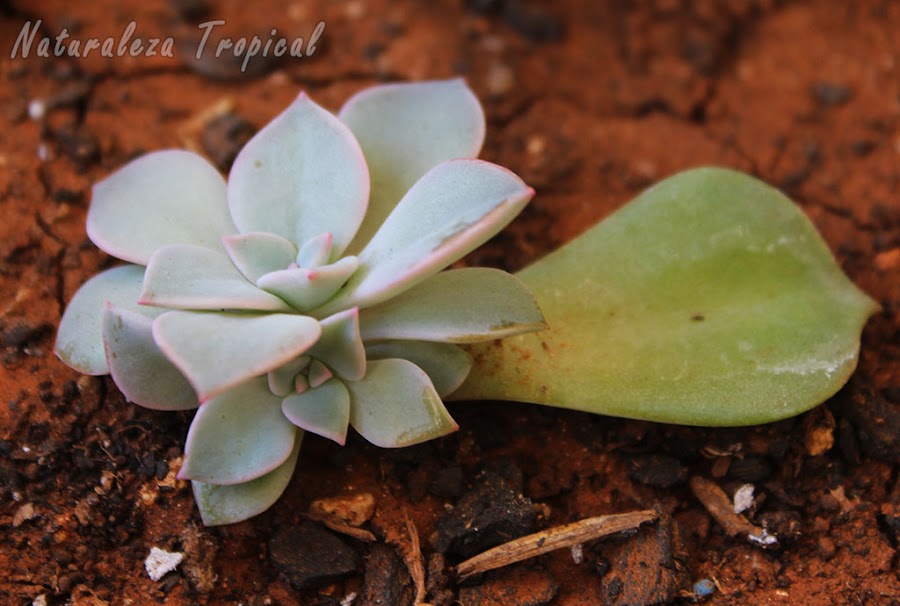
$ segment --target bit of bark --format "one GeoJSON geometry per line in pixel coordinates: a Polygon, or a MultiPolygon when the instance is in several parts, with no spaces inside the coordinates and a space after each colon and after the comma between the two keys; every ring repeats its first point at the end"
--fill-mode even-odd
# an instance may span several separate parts
{"type": "Polygon", "coordinates": [[[642,524],[656,520],[659,514],[651,510],[640,511],[587,518],[577,522],[551,528],[505,543],[473,557],[461,563],[457,568],[457,574],[461,580],[480,573],[544,554],[557,549],[567,548],[624,531],[636,529],[642,524]]]}
{"type": "Polygon", "coordinates": [[[778,546],[778,539],[764,529],[752,524],[743,516],[735,513],[732,501],[717,484],[695,475],[690,481],[691,490],[713,518],[720,524],[729,536],[745,536],[754,545],[765,548],[773,548],[778,546]]]}
{"type": "Polygon", "coordinates": [[[319,522],[331,530],[358,540],[366,542],[373,542],[377,540],[373,533],[364,529],[351,526],[344,523],[324,518],[314,514],[304,514],[304,517],[315,522],[319,522]]]}

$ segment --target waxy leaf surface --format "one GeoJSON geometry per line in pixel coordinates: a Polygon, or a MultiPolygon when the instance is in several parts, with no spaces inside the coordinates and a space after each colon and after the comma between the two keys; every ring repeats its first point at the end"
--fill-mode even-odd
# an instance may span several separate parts
{"type": "Polygon", "coordinates": [[[878,306],[845,277],[825,243],[799,208],[777,190],[747,175],[724,169],[704,168],[683,172],[658,184],[581,236],[517,275],[534,293],[550,327],[549,331],[512,337],[497,344],[471,347],[476,360],[471,376],[454,397],[527,401],[610,415],[695,425],[744,425],[771,421],[798,414],[826,400],[844,384],[856,366],[862,325],[878,306]]]}

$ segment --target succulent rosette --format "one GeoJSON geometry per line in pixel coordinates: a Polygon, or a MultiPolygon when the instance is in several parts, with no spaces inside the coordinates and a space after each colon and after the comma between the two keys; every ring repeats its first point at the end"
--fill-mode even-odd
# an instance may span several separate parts
{"type": "Polygon", "coordinates": [[[441,271],[490,238],[518,214],[534,192],[510,170],[476,159],[484,139],[484,115],[476,98],[461,80],[376,86],[351,97],[336,117],[303,95],[248,142],[235,161],[227,181],[205,158],[183,150],[164,150],[140,157],[95,185],[87,222],[88,237],[102,250],[129,263],[105,271],[86,282],[71,300],[59,327],[56,352],[71,367],[91,375],[110,374],[128,400],[155,410],[197,410],[187,436],[181,478],[190,480],[205,524],[237,522],[265,510],[281,495],[293,472],[305,430],[344,443],[349,426],[378,447],[403,447],[444,435],[458,428],[441,400],[462,385],[473,363],[461,345],[541,329],[544,321],[531,293],[517,278],[496,269],[466,268],[441,271]]]}

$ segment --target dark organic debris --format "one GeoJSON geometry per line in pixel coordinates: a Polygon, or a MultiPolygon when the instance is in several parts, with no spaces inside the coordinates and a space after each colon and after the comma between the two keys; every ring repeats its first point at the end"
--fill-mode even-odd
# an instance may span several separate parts
{"type": "Polygon", "coordinates": [[[764,456],[749,455],[742,458],[734,458],[731,462],[728,474],[730,478],[746,483],[757,483],[767,479],[771,476],[773,470],[771,465],[764,456]]]}
{"type": "Polygon", "coordinates": [[[256,132],[256,128],[245,119],[231,112],[227,112],[214,117],[204,125],[201,134],[201,142],[205,152],[209,156],[219,169],[226,173],[229,171],[238,153],[256,132]]]}
{"type": "Polygon", "coordinates": [[[812,95],[818,104],[824,107],[830,107],[842,105],[849,101],[852,96],[852,89],[848,86],[831,82],[821,81],[814,83],[811,88],[812,95]]]}
{"type": "Polygon", "coordinates": [[[465,558],[530,532],[535,524],[537,515],[531,500],[511,488],[507,482],[495,474],[487,474],[485,480],[463,496],[455,507],[440,518],[437,523],[438,537],[437,549],[441,552],[465,558]]]}
{"type": "Polygon", "coordinates": [[[643,484],[660,488],[667,488],[685,482],[688,476],[688,468],[677,459],[671,456],[656,454],[646,454],[632,457],[630,461],[629,476],[634,480],[643,484]]]}
{"type": "Polygon", "coordinates": [[[836,399],[839,404],[839,410],[855,428],[859,445],[864,453],[875,458],[893,462],[900,461],[900,404],[890,402],[870,384],[854,379],[841,393],[836,399]]]}
{"type": "Polygon", "coordinates": [[[380,543],[371,544],[369,552],[365,559],[364,585],[360,598],[353,603],[362,606],[407,606],[413,603],[414,592],[411,578],[401,557],[390,546],[380,543]]]}
{"type": "Polygon", "coordinates": [[[334,535],[319,525],[311,522],[304,522],[296,527],[283,527],[277,530],[269,543],[269,556],[274,566],[286,575],[292,585],[298,589],[307,585],[332,580],[359,570],[359,558],[355,551],[334,535]]]}

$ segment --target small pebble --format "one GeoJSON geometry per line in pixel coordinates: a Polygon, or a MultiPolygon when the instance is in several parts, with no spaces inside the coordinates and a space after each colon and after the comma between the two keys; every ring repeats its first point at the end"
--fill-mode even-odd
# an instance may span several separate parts
{"type": "Polygon", "coordinates": [[[852,96],[852,89],[847,86],[830,82],[817,82],[812,85],[811,90],[813,96],[818,103],[824,107],[829,107],[841,105],[849,101],[852,96]]]}
{"type": "Polygon", "coordinates": [[[28,116],[34,121],[38,122],[42,120],[46,117],[47,107],[43,99],[33,99],[28,105],[28,116]]]}
{"type": "Polygon", "coordinates": [[[185,554],[178,552],[169,552],[156,547],[152,547],[149,555],[145,561],[145,568],[152,581],[157,582],[170,572],[176,569],[178,565],[182,562],[185,554]]]}
{"type": "Polygon", "coordinates": [[[734,495],[733,501],[734,507],[734,512],[737,514],[741,513],[749,509],[753,505],[753,501],[755,486],[752,484],[744,484],[738,488],[734,495]]]}
{"type": "Polygon", "coordinates": [[[716,589],[715,583],[708,579],[703,579],[696,582],[693,586],[693,593],[699,598],[703,599],[711,596],[715,593],[716,589]]]}

